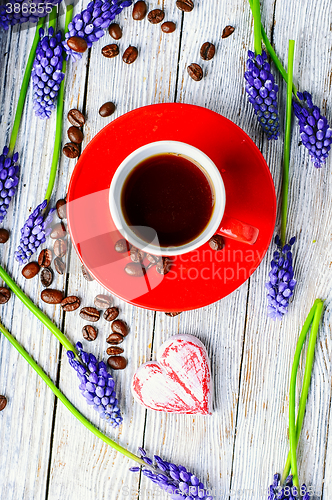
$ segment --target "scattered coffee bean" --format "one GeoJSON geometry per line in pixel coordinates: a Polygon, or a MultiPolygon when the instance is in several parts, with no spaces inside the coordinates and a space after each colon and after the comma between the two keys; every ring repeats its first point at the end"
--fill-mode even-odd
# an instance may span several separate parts
{"type": "Polygon", "coordinates": [[[145,272],[145,271],[144,267],[140,264],[135,263],[131,262],[126,265],[124,269],[127,274],[134,277],[140,277],[144,276],[145,272]]]}
{"type": "Polygon", "coordinates": [[[4,287],[0,287],[0,304],[4,304],[8,302],[11,296],[11,293],[9,289],[4,287]]]}
{"type": "Polygon", "coordinates": [[[81,268],[83,276],[87,281],[94,281],[94,278],[93,277],[85,267],[83,264],[81,268]]]}
{"type": "Polygon", "coordinates": [[[61,219],[65,219],[67,218],[66,201],[65,199],[59,199],[56,204],[56,208],[58,216],[61,219]]]}
{"type": "Polygon", "coordinates": [[[129,46],[125,51],[122,57],[122,60],[127,64],[131,64],[136,60],[138,55],[138,52],[137,48],[133,46],[129,46]]]}
{"type": "Polygon", "coordinates": [[[130,257],[132,261],[133,262],[138,263],[143,261],[145,256],[144,252],[137,248],[133,246],[132,246],[130,250],[130,257]]]}
{"type": "Polygon", "coordinates": [[[1,228],[0,231],[0,243],[4,244],[5,243],[7,242],[9,238],[9,233],[7,229],[1,228]]]}
{"type": "Polygon", "coordinates": [[[177,8],[182,11],[185,12],[190,12],[193,10],[194,6],[194,4],[192,0],[177,0],[176,3],[177,8]]]}
{"type": "Polygon", "coordinates": [[[39,266],[44,267],[46,267],[45,268],[50,266],[52,262],[52,251],[48,249],[43,249],[40,253],[38,258],[38,262],[39,266]]]}
{"type": "Polygon", "coordinates": [[[209,42],[205,42],[202,46],[200,50],[200,55],[203,60],[210,60],[214,57],[215,53],[215,45],[209,42]]]}
{"type": "Polygon", "coordinates": [[[107,309],[106,310],[103,315],[103,318],[107,321],[112,321],[116,319],[118,317],[119,313],[119,309],[116,307],[111,307],[107,309]]]}
{"type": "Polygon", "coordinates": [[[135,3],[132,13],[132,16],[134,20],[143,20],[145,17],[147,13],[147,6],[145,2],[141,0],[140,0],[135,3]]]}
{"type": "Polygon", "coordinates": [[[59,304],[62,302],[63,298],[63,292],[59,290],[47,288],[41,292],[41,298],[45,303],[52,304],[59,304]]]}
{"type": "Polygon", "coordinates": [[[68,113],[67,117],[70,123],[74,126],[78,127],[82,127],[85,123],[85,118],[84,116],[79,110],[75,109],[71,109],[68,113]]]}
{"type": "Polygon", "coordinates": [[[115,345],[119,344],[123,342],[124,338],[121,334],[117,333],[113,333],[109,335],[106,340],[107,343],[115,345]]]}
{"type": "Polygon", "coordinates": [[[58,257],[62,257],[66,254],[67,250],[67,244],[65,240],[61,239],[57,239],[54,243],[54,254],[58,257]]]}
{"type": "Polygon", "coordinates": [[[121,320],[114,320],[111,326],[112,330],[114,333],[118,333],[122,335],[124,337],[129,334],[129,329],[127,325],[121,320]]]}
{"type": "Polygon", "coordinates": [[[161,30],[165,33],[172,33],[174,32],[176,28],[176,24],[174,22],[168,21],[166,22],[164,22],[161,26],[161,30]]]}
{"type": "Polygon", "coordinates": [[[235,30],[236,29],[232,26],[227,26],[223,29],[222,38],[226,38],[232,34],[235,30]]]}
{"type": "Polygon", "coordinates": [[[22,270],[22,274],[26,279],[30,279],[36,276],[38,273],[40,269],[40,267],[38,263],[36,262],[30,262],[24,266],[22,270]]]}
{"type": "Polygon", "coordinates": [[[156,266],[156,270],[159,274],[163,275],[167,274],[170,270],[171,264],[171,260],[167,257],[162,257],[162,259],[158,262],[156,266]]]}
{"type": "Polygon", "coordinates": [[[79,314],[81,318],[87,321],[94,322],[98,321],[100,317],[100,313],[96,308],[92,307],[85,307],[81,309],[79,314]]]}
{"type": "Polygon", "coordinates": [[[119,53],[119,48],[117,44],[111,44],[104,46],[101,50],[103,56],[107,58],[112,58],[116,57],[119,53]]]}
{"type": "Polygon", "coordinates": [[[147,253],[146,256],[147,259],[150,263],[155,265],[156,264],[159,262],[160,258],[161,257],[150,254],[147,253]]]}
{"type": "Polygon", "coordinates": [[[52,284],[53,278],[53,272],[51,268],[45,268],[41,271],[41,275],[40,278],[42,284],[45,288],[50,286],[52,284]]]}
{"type": "Polygon", "coordinates": [[[114,103],[110,101],[105,103],[100,107],[99,111],[99,115],[103,117],[107,117],[112,115],[114,113],[116,108],[114,103]]]}
{"type": "Polygon", "coordinates": [[[83,140],[83,134],[81,130],[78,127],[72,126],[67,130],[67,134],[69,139],[72,143],[79,144],[81,144],[83,140]]]}
{"type": "Polygon", "coordinates": [[[7,404],[7,400],[5,396],[1,395],[0,396],[0,411],[4,410],[4,408],[5,408],[7,404]]]}
{"type": "Polygon", "coordinates": [[[148,13],[148,21],[153,24],[157,24],[163,21],[165,14],[161,9],[154,9],[148,13]]]}
{"type": "Polygon", "coordinates": [[[113,356],[121,354],[124,352],[124,351],[125,350],[120,347],[112,346],[107,348],[106,352],[109,356],[113,356]]]}
{"type": "Polygon", "coordinates": [[[66,230],[63,222],[61,221],[53,226],[52,231],[49,236],[53,239],[60,239],[65,237],[66,235],[66,230]]]}
{"type": "Polygon", "coordinates": [[[112,23],[109,27],[109,34],[116,40],[117,40],[121,39],[122,35],[122,30],[120,26],[116,23],[112,23]]]}
{"type": "Polygon", "coordinates": [[[114,370],[120,370],[124,369],[127,365],[127,360],[123,356],[115,355],[117,356],[112,356],[108,358],[107,362],[111,369],[112,368],[114,370]]]}
{"type": "Polygon", "coordinates": [[[71,159],[77,158],[78,157],[80,153],[80,149],[78,145],[72,142],[68,143],[66,143],[63,148],[63,154],[67,157],[71,159]]]}
{"type": "Polygon", "coordinates": [[[211,249],[217,251],[217,250],[221,250],[223,249],[225,244],[224,241],[223,237],[220,235],[216,234],[210,238],[209,242],[208,242],[211,249]]]}
{"type": "Polygon", "coordinates": [[[112,297],[107,295],[101,294],[100,294],[95,297],[94,302],[96,308],[101,309],[106,309],[110,307],[112,305],[113,299],[112,297]]]}
{"type": "Polygon", "coordinates": [[[80,306],[81,301],[80,300],[77,296],[68,296],[62,300],[61,304],[60,304],[62,308],[65,312],[70,312],[75,310],[79,308],[80,306]]]}
{"type": "Polygon", "coordinates": [[[83,336],[85,340],[89,341],[93,341],[97,338],[98,332],[96,328],[91,325],[85,325],[82,329],[83,336]]]}
{"type": "Polygon", "coordinates": [[[195,63],[191,63],[187,68],[188,73],[191,78],[195,81],[199,81],[202,80],[203,76],[203,71],[201,67],[197,64],[195,63]]]}
{"type": "Polygon", "coordinates": [[[181,314],[181,310],[180,312],[165,312],[166,315],[172,317],[174,317],[180,314],[181,314]]]}
{"type": "Polygon", "coordinates": [[[56,257],[54,260],[54,266],[58,274],[63,275],[65,271],[66,267],[65,263],[64,263],[60,257],[56,257]]]}
{"type": "Polygon", "coordinates": [[[67,45],[74,51],[80,53],[84,53],[87,49],[88,48],[86,40],[84,38],[77,36],[73,36],[67,39],[67,45]]]}
{"type": "Polygon", "coordinates": [[[121,239],[116,242],[114,247],[116,252],[122,253],[127,252],[129,252],[130,248],[130,244],[124,239],[121,239]]]}

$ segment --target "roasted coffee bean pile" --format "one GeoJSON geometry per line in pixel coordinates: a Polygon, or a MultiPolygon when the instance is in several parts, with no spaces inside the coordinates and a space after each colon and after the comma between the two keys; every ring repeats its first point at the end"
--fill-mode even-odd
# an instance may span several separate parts
{"type": "Polygon", "coordinates": [[[154,267],[159,274],[164,275],[170,271],[171,265],[171,260],[167,257],[156,256],[142,251],[132,245],[124,239],[120,239],[115,244],[114,248],[117,253],[127,253],[132,261],[125,265],[124,270],[129,276],[136,277],[143,277],[151,267],[154,267]],[[148,262],[144,262],[145,259],[148,262]]]}
{"type": "MultiPolygon", "coordinates": [[[[67,134],[70,141],[64,145],[63,150],[64,155],[70,158],[77,158],[80,154],[80,145],[82,142],[84,137],[81,129],[85,123],[85,117],[78,109],[72,109],[68,112],[67,117],[71,125],[67,130],[67,134]]],[[[72,37],[72,39],[80,37],[72,37]]],[[[70,38],[67,43],[69,44],[70,38]]]]}

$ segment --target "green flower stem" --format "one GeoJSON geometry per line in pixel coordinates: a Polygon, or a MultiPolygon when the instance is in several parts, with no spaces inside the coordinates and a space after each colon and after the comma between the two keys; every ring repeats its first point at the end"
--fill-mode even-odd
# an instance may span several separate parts
{"type": "Polygon", "coordinates": [[[53,392],[55,395],[67,408],[82,424],[96,436],[113,448],[127,457],[142,465],[146,465],[144,461],[125,448],[115,442],[105,435],[97,428],[92,424],[77,410],[57,387],[42,369],[19,343],[4,326],[0,322],[0,330],[3,334],[44,381],[53,392]]]}
{"type": "Polygon", "coordinates": [[[257,55],[262,53],[261,34],[261,23],[260,4],[260,0],[253,0],[253,5],[252,12],[254,20],[254,44],[255,54],[257,55]]]}
{"type": "Polygon", "coordinates": [[[36,30],[32,45],[28,59],[22,83],[17,106],[16,111],[14,122],[9,144],[9,156],[12,156],[15,146],[21,120],[28,87],[29,83],[34,60],[37,46],[40,38],[39,33],[39,29],[43,27],[46,18],[40,18],[37,24],[36,30]]]}
{"type": "Polygon", "coordinates": [[[13,280],[2,267],[0,264],[0,276],[13,292],[33,314],[44,324],[66,349],[72,351],[77,355],[76,349],[66,337],[52,321],[34,304],[16,284],[13,280]]]}
{"type": "MultiPolygon", "coordinates": [[[[323,300],[317,299],[310,311],[302,330],[301,335],[304,330],[305,334],[302,338],[303,342],[300,349],[302,349],[306,336],[312,322],[311,334],[310,335],[303,382],[296,425],[296,446],[298,444],[303,423],[306,405],[310,383],[316,342],[320,320],[323,312],[323,300]]],[[[289,452],[281,480],[281,484],[283,484],[290,472],[291,466],[291,456],[289,452]]]]}
{"type": "Polygon", "coordinates": [[[57,6],[54,6],[49,16],[49,23],[48,28],[53,27],[54,31],[56,32],[57,14],[57,6]]]}
{"type": "MultiPolygon", "coordinates": [[[[61,83],[58,95],[57,103],[56,126],[55,140],[52,161],[49,180],[46,192],[45,197],[48,203],[52,193],[56,176],[59,159],[61,143],[63,120],[64,96],[64,78],[61,83]]],[[[73,13],[73,6],[69,5],[66,10],[65,29],[65,34],[68,30],[68,26],[71,21],[73,13]]],[[[62,69],[62,71],[65,75],[66,71],[66,60],[64,59],[62,69]]]]}
{"type": "Polygon", "coordinates": [[[293,71],[294,50],[295,40],[289,40],[288,63],[287,89],[286,112],[285,138],[284,141],[284,163],[283,170],[282,193],[281,220],[281,239],[282,245],[285,245],[286,239],[287,212],[288,202],[289,178],[290,143],[291,135],[292,104],[292,93],[293,71]]]}

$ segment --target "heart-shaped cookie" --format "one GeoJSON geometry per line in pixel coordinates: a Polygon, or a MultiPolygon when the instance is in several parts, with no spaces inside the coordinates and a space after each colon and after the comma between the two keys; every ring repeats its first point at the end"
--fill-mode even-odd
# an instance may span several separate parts
{"type": "Polygon", "coordinates": [[[211,376],[209,362],[205,347],[196,337],[189,335],[175,335],[161,345],[157,353],[157,361],[148,362],[140,366],[133,376],[132,385],[132,392],[136,400],[145,407],[159,411],[189,414],[211,414],[211,376]]]}

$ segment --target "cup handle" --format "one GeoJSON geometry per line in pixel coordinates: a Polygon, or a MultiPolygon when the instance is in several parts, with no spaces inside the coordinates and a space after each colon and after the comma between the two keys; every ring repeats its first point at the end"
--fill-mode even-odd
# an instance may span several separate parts
{"type": "Polygon", "coordinates": [[[216,233],[234,240],[250,245],[254,245],[258,237],[259,233],[258,228],[230,217],[224,215],[220,225],[216,233]]]}

